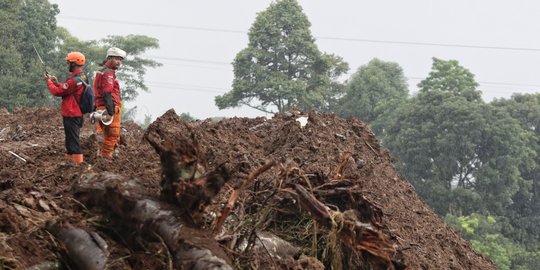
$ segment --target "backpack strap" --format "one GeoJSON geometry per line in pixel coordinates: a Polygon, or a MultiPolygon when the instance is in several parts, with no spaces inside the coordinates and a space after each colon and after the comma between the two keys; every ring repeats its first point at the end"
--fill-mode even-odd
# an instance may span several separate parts
{"type": "Polygon", "coordinates": [[[84,85],[83,92],[80,97],[78,101],[75,95],[76,93],[77,92],[73,92],[72,94],[80,107],[80,99],[81,99],[84,92],[87,87],[88,87],[89,83],[87,82],[88,80],[88,75],[81,72],[82,73],[77,74],[73,79],[77,82],[78,81],[82,83],[84,85]],[[86,78],[86,82],[82,77],[82,75],[84,75],[86,78]]]}
{"type": "Polygon", "coordinates": [[[88,83],[83,79],[79,77],[77,77],[73,78],[77,81],[76,79],[79,79],[79,83],[80,82],[86,87],[87,87],[89,83],[88,83]]]}
{"type": "Polygon", "coordinates": [[[85,73],[82,72],[74,76],[74,80],[79,79],[79,81],[85,85],[85,86],[89,84],[89,76],[85,73]],[[83,80],[83,75],[86,78],[84,79],[83,80]]]}

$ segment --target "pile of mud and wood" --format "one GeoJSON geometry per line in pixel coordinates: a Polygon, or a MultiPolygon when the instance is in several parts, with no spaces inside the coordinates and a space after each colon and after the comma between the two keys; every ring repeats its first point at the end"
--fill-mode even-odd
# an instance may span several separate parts
{"type": "Polygon", "coordinates": [[[411,184],[397,173],[388,150],[382,148],[368,126],[356,118],[343,119],[331,114],[291,112],[278,114],[272,118],[234,118],[186,122],[171,109],[144,130],[132,122],[124,122],[119,152],[111,161],[98,156],[100,140],[87,120],[81,134],[85,163],[78,166],[63,158],[64,140],[61,118],[55,109],[19,109],[12,112],[0,109],[0,269],[398,269],[496,269],[489,260],[473,251],[470,244],[452,230],[419,198],[411,184]]]}

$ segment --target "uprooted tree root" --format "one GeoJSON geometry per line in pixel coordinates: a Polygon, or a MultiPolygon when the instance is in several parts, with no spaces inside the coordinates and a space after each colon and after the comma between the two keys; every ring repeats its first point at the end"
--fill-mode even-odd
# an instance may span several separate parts
{"type": "MultiPolygon", "coordinates": [[[[260,191],[244,191],[248,196],[236,214],[239,220],[245,220],[236,228],[229,225],[231,242],[236,244],[229,244],[230,248],[234,250],[244,247],[240,254],[245,258],[257,258],[262,256],[253,256],[251,249],[260,241],[257,236],[257,232],[279,228],[272,231],[279,232],[289,240],[303,247],[303,252],[319,257],[334,269],[349,269],[353,268],[376,269],[405,269],[401,252],[397,249],[388,236],[384,234],[380,223],[382,212],[376,206],[361,195],[361,190],[349,180],[339,179],[329,180],[318,174],[308,174],[297,168],[284,168],[281,173],[276,174],[275,187],[266,187],[260,191]],[[338,209],[334,210],[320,201],[316,196],[338,209]],[[319,186],[312,186],[317,183],[324,183],[319,186]],[[255,207],[245,207],[251,204],[255,207]],[[306,218],[299,219],[299,215],[306,218]],[[310,218],[304,214],[309,214],[310,218]]],[[[268,169],[270,162],[255,171],[258,176],[262,168],[268,169]]],[[[237,196],[233,191],[231,198],[237,196]]]]}

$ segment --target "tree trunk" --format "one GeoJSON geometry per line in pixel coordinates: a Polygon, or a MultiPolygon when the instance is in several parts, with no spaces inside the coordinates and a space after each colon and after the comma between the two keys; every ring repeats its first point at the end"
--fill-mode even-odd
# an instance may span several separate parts
{"type": "Polygon", "coordinates": [[[179,216],[185,211],[180,211],[172,205],[152,199],[136,179],[128,179],[121,176],[108,173],[83,175],[79,181],[74,185],[75,193],[82,202],[89,205],[97,205],[112,212],[127,222],[142,235],[156,235],[163,240],[172,254],[174,266],[180,269],[192,269],[196,270],[209,269],[232,269],[228,257],[215,240],[210,232],[189,228],[179,216]]]}

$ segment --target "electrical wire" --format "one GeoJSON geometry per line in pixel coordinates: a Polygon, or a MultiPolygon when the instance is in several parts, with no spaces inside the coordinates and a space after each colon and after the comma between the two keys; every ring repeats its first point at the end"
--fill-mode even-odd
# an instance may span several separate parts
{"type": "MultiPolygon", "coordinates": [[[[460,44],[439,43],[427,42],[400,41],[392,40],[364,39],[359,38],[343,37],[321,36],[313,36],[317,39],[325,40],[344,41],[356,42],[377,43],[407,45],[424,46],[449,47],[461,48],[480,49],[500,50],[523,51],[540,51],[540,48],[515,47],[493,46],[480,45],[460,44]]],[[[163,24],[129,21],[94,18],[63,15],[59,15],[58,17],[67,19],[76,20],[121,24],[144,26],[150,27],[167,28],[212,32],[228,33],[241,34],[247,34],[247,31],[227,29],[190,26],[163,24]]]]}
{"type": "MultiPolygon", "coordinates": [[[[495,46],[485,46],[462,44],[449,44],[441,43],[421,42],[382,40],[353,38],[343,37],[315,36],[315,38],[325,40],[376,43],[411,45],[425,46],[452,47],[478,49],[504,50],[517,51],[540,51],[540,48],[511,47],[495,46]]],[[[135,25],[151,27],[179,29],[186,30],[213,32],[241,34],[247,34],[247,31],[217,28],[210,28],[202,27],[152,23],[129,21],[104,19],[63,15],[57,16],[66,19],[119,24],[135,25]]],[[[216,65],[231,65],[231,63],[219,61],[214,61],[195,59],[170,57],[147,55],[148,58],[176,61],[216,65]]],[[[477,81],[484,87],[503,87],[512,86],[540,88],[540,85],[530,84],[524,84],[500,82],[487,82],[477,81]]],[[[206,88],[202,86],[198,89],[194,88],[185,88],[186,85],[179,85],[171,84],[169,84],[174,86],[158,86],[164,88],[171,88],[180,90],[209,92],[222,94],[225,93],[221,91],[203,90],[206,88]]],[[[425,78],[415,77],[407,77],[411,79],[423,80],[425,78]]],[[[205,69],[206,68],[194,66],[192,67],[205,69]]],[[[190,87],[199,87],[193,85],[190,87]]],[[[206,67],[207,70],[212,68],[206,67]]]]}

